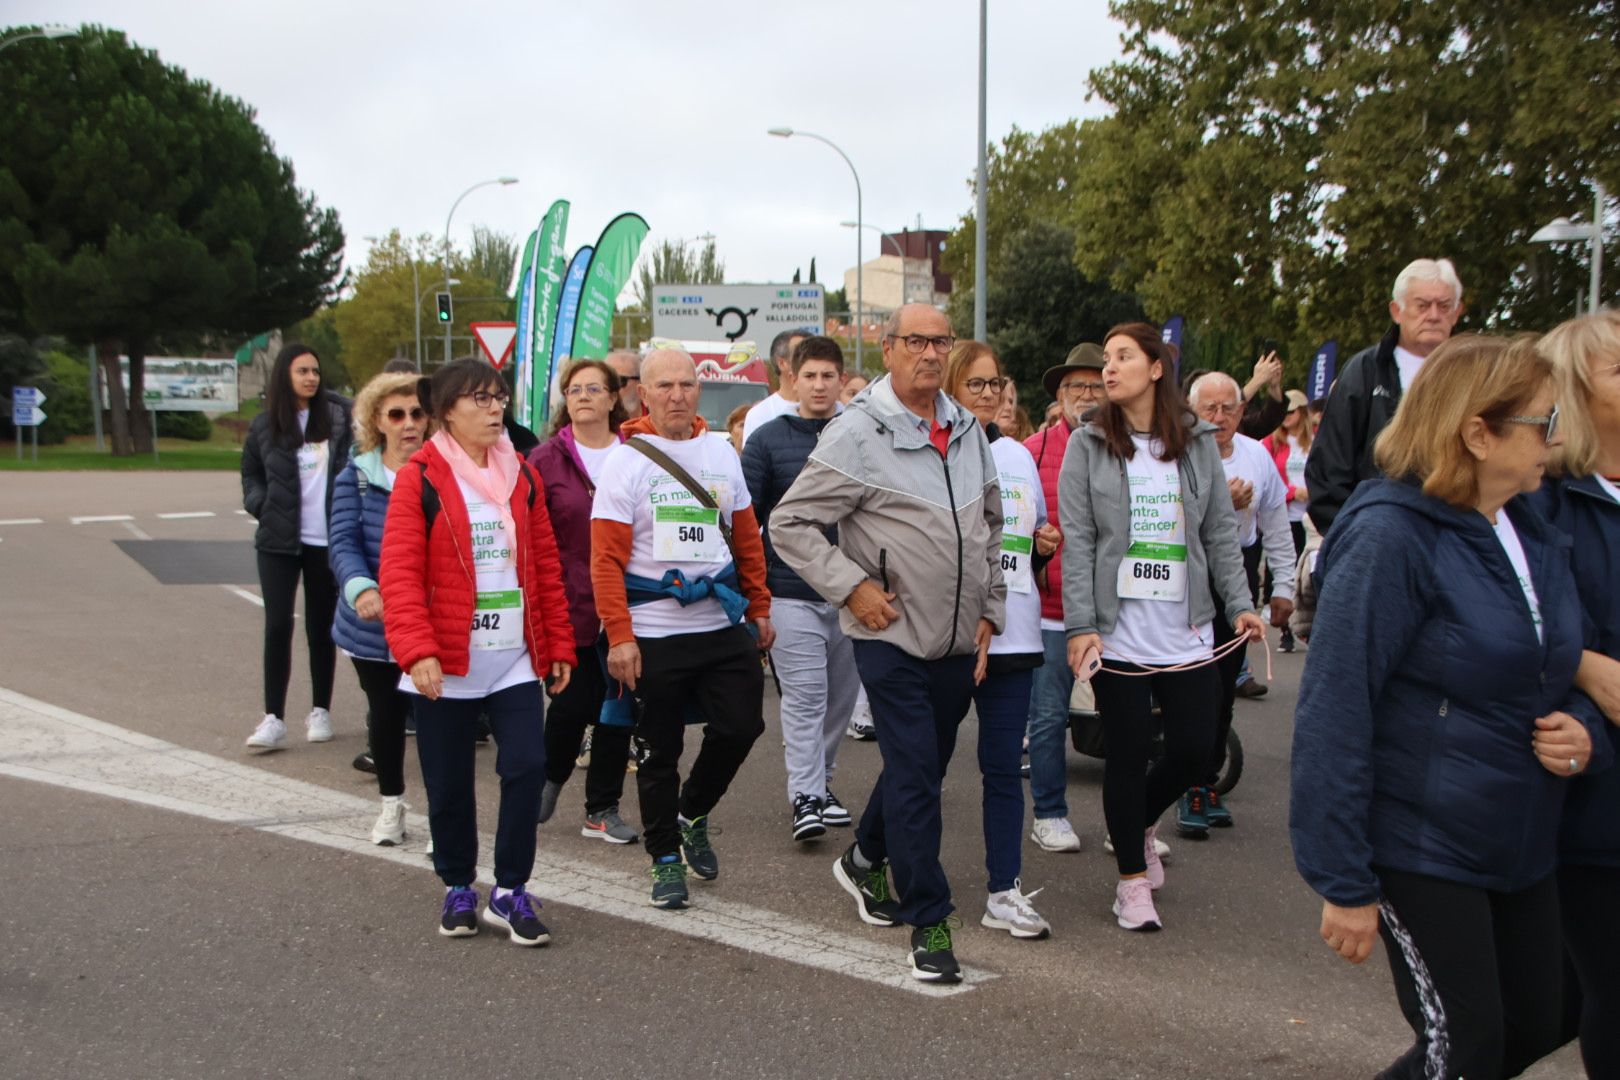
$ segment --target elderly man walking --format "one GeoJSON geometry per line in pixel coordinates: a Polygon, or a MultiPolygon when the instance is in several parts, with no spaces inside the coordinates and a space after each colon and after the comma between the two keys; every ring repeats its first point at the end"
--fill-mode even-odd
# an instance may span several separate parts
{"type": "Polygon", "coordinates": [[[997,470],[985,435],[976,420],[941,389],[948,355],[954,341],[947,318],[931,306],[915,304],[900,307],[885,324],[881,351],[889,374],[872,385],[826,428],[802,472],[769,518],[774,551],[822,597],[840,608],[840,626],[853,641],[857,666],[870,696],[883,768],[858,825],[855,841],[834,866],[835,878],[856,898],[859,916],[869,924],[912,926],[910,962],[914,978],[935,982],[960,981],[948,920],[953,908],[949,883],[939,861],[941,834],[940,789],[989,639],[1003,629],[1006,588],[1000,566],[1002,511],[997,470]],[[885,869],[891,864],[900,900],[893,899],[885,869]],[[838,529],[836,547],[825,536],[831,525],[838,529]]]}

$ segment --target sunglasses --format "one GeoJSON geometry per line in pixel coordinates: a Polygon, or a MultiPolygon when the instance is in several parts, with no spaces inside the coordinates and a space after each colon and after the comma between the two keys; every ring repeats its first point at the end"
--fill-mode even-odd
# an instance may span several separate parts
{"type": "Polygon", "coordinates": [[[1504,419],[1510,423],[1545,427],[1544,440],[1549,443],[1554,439],[1558,428],[1559,416],[1559,409],[1555,404],[1549,414],[1544,416],[1511,416],[1504,419]]]}
{"type": "Polygon", "coordinates": [[[389,408],[384,414],[387,419],[394,423],[399,423],[404,421],[408,415],[413,420],[420,421],[426,416],[425,411],[418,406],[407,410],[402,407],[389,408]]]}

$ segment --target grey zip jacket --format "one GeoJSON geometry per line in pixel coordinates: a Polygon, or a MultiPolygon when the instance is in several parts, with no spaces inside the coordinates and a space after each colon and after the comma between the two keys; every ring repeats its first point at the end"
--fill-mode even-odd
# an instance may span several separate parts
{"type": "MultiPolygon", "coordinates": [[[[1063,573],[1065,636],[1113,632],[1120,612],[1116,578],[1129,544],[1126,461],[1111,454],[1100,427],[1086,421],[1069,441],[1057,483],[1064,536],[1063,573]]],[[[1236,519],[1212,425],[1188,416],[1194,435],[1178,464],[1187,539],[1187,597],[1190,626],[1212,621],[1217,609],[1211,583],[1219,593],[1230,625],[1242,614],[1254,610],[1236,532],[1236,519]]]]}
{"type": "Polygon", "coordinates": [[[971,653],[979,618],[988,619],[998,634],[1003,630],[1006,588],[1000,561],[1003,519],[998,475],[987,439],[974,417],[942,392],[936,399],[936,421],[952,425],[944,459],[895,395],[886,376],[870,385],[823,431],[802,472],[770,515],[769,530],[777,555],[829,603],[840,606],[840,627],[852,639],[885,641],[915,657],[928,660],[971,653]],[[869,579],[898,595],[893,604],[901,616],[882,631],[872,631],[841,606],[860,583],[869,579]],[[828,526],[838,527],[836,547],[822,533],[828,526]]]}

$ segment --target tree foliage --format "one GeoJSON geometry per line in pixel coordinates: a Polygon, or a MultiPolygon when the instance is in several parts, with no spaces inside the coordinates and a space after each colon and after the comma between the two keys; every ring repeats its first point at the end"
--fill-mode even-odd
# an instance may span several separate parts
{"type": "Polygon", "coordinates": [[[0,316],[16,328],[62,334],[74,343],[95,343],[103,365],[116,364],[120,350],[131,356],[132,402],[124,403],[121,381],[113,378],[113,452],[127,454],[146,445],[150,433],[140,403],[144,356],[167,339],[214,333],[253,333],[301,319],[335,294],[344,239],[335,214],[297,188],[291,163],[277,155],[250,107],[130,43],[117,31],[86,27],[76,37],[9,50],[0,69],[0,144],[7,148],[0,166],[0,316]]]}
{"type": "Polygon", "coordinates": [[[643,255],[637,267],[634,287],[635,307],[643,312],[651,312],[654,287],[659,284],[716,284],[724,282],[724,264],[717,256],[715,242],[711,237],[700,248],[693,242],[682,239],[665,239],[643,255]]]}

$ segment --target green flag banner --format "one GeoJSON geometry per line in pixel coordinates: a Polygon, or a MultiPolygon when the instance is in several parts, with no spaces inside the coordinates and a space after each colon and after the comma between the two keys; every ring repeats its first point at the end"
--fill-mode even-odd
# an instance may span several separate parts
{"type": "Polygon", "coordinates": [[[532,313],[532,259],[538,236],[538,228],[530,233],[514,268],[513,278],[507,294],[514,299],[516,331],[510,370],[514,392],[513,416],[526,426],[528,391],[531,377],[529,352],[516,344],[528,341],[528,326],[532,313]]]}
{"type": "Polygon", "coordinates": [[[581,295],[570,357],[575,358],[604,358],[611,347],[611,325],[617,298],[629,279],[641,245],[649,231],[648,223],[638,214],[625,212],[608,223],[595,246],[581,295]]]}
{"type": "Polygon", "coordinates": [[[519,422],[533,429],[537,419],[542,423],[549,412],[547,395],[550,379],[550,359],[559,297],[567,260],[564,247],[570,204],[565,200],[556,200],[540,223],[532,264],[532,307],[527,340],[520,338],[515,348],[527,357],[529,378],[526,384],[525,415],[519,415],[519,422]]]}

